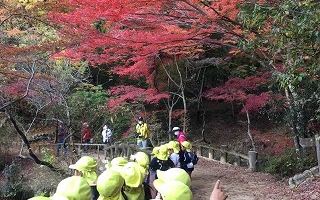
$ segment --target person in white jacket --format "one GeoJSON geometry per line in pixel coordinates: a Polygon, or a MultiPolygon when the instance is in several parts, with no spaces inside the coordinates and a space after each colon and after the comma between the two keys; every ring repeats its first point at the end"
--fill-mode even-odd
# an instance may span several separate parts
{"type": "Polygon", "coordinates": [[[103,141],[104,144],[111,144],[112,141],[111,140],[112,132],[110,128],[109,129],[107,125],[104,125],[102,133],[103,141]]]}

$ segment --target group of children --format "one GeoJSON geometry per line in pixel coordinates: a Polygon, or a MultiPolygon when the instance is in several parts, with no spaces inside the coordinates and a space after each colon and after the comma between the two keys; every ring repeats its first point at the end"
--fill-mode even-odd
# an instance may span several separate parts
{"type": "MultiPolygon", "coordinates": [[[[174,200],[192,200],[193,196],[190,189],[191,183],[191,175],[197,160],[196,154],[192,151],[191,145],[186,139],[185,135],[179,139],[179,130],[177,130],[178,141],[172,141],[153,148],[151,162],[148,155],[141,151],[131,156],[129,160],[124,157],[117,157],[106,163],[106,169],[102,174],[98,176],[97,171],[97,163],[92,157],[86,156],[81,157],[77,162],[69,167],[75,171],[74,175],[61,181],[58,186],[54,195],[50,197],[44,197],[40,196],[32,198],[28,200],[149,200],[153,199],[174,200]]],[[[209,200],[224,200],[228,197],[219,189],[219,183],[218,181],[209,200]]]]}
{"type": "Polygon", "coordinates": [[[83,156],[74,164],[68,167],[75,170],[74,176],[69,177],[61,181],[58,185],[55,194],[50,197],[44,197],[40,196],[34,197],[28,200],[128,200],[163,199],[192,200],[192,194],[189,187],[191,183],[189,175],[182,168],[171,168],[165,171],[157,170],[156,173],[156,177],[152,184],[156,192],[154,197],[150,196],[152,187],[147,186],[150,180],[149,171],[149,156],[143,152],[137,152],[135,155],[131,156],[130,161],[123,157],[114,158],[111,162],[106,164],[106,169],[101,175],[97,176],[97,162],[92,158],[88,156],[83,156]]]}

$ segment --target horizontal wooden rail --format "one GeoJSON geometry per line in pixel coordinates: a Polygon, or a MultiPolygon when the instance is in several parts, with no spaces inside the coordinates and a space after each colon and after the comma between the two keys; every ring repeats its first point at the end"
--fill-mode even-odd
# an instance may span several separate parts
{"type": "MultiPolygon", "coordinates": [[[[212,146],[209,146],[201,144],[193,144],[193,147],[196,151],[199,156],[218,161],[221,163],[227,163],[232,164],[238,166],[243,166],[247,167],[253,171],[256,171],[257,157],[257,152],[253,151],[249,151],[247,155],[240,153],[230,149],[228,149],[226,145],[222,145],[220,148],[212,146]]],[[[90,148],[90,153],[97,155],[98,159],[102,158],[103,159],[108,159],[110,160],[116,157],[125,157],[129,159],[131,155],[135,154],[136,152],[140,151],[144,152],[150,156],[151,156],[151,149],[149,148],[145,149],[141,149],[135,144],[124,143],[108,145],[102,144],[90,144],[78,143],[74,143],[69,145],[78,152],[76,154],[80,156],[85,155],[82,149],[85,145],[90,148]]],[[[39,145],[39,154],[43,146],[56,146],[59,144],[50,144],[48,145],[39,145]]]]}
{"type": "MultiPolygon", "coordinates": [[[[138,146],[134,144],[124,143],[114,144],[110,145],[102,144],[94,144],[76,143],[72,143],[74,144],[69,144],[68,148],[71,148],[70,147],[74,150],[76,150],[76,153],[80,156],[84,155],[85,154],[83,150],[82,150],[85,146],[89,148],[90,155],[91,154],[96,154],[99,160],[102,156],[103,159],[111,159],[117,157],[122,157],[131,158],[129,157],[139,151],[145,152],[147,155],[151,156],[151,152],[150,148],[142,149],[138,148],[138,146]]],[[[55,147],[59,145],[62,145],[62,143],[57,143],[59,144],[52,144],[38,145],[38,152],[41,153],[41,148],[52,146],[50,147],[55,147]]]]}
{"type": "Polygon", "coordinates": [[[193,147],[196,151],[197,155],[210,159],[218,161],[221,163],[227,163],[232,164],[238,166],[245,166],[252,170],[252,171],[256,171],[257,157],[257,152],[253,151],[249,151],[247,155],[240,153],[230,149],[228,149],[226,145],[221,145],[220,149],[217,147],[200,144],[192,144],[193,147]]]}

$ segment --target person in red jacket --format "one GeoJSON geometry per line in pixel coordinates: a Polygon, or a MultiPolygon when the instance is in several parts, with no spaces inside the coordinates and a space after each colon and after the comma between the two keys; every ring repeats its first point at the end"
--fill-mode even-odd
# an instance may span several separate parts
{"type": "Polygon", "coordinates": [[[175,135],[177,136],[177,140],[179,143],[180,144],[185,141],[188,141],[184,132],[178,127],[174,127],[172,130],[175,135]]]}
{"type": "MultiPolygon", "coordinates": [[[[90,143],[90,139],[92,138],[91,132],[89,128],[89,124],[86,122],[84,123],[83,124],[81,137],[82,143],[88,144],[90,143]]],[[[88,151],[88,147],[86,144],[84,147],[84,152],[87,153],[88,151]]]]}

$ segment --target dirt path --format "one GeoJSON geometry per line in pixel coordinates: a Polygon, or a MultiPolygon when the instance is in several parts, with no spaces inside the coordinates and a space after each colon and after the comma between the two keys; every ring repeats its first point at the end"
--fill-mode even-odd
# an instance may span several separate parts
{"type": "Polygon", "coordinates": [[[220,179],[224,191],[229,195],[228,200],[299,200],[301,199],[310,200],[314,198],[300,198],[296,196],[292,190],[288,187],[287,182],[279,182],[271,174],[257,173],[253,173],[244,168],[221,164],[217,162],[203,159],[200,159],[192,175],[192,184],[191,189],[194,195],[194,200],[209,200],[212,189],[216,180],[220,179]]]}

